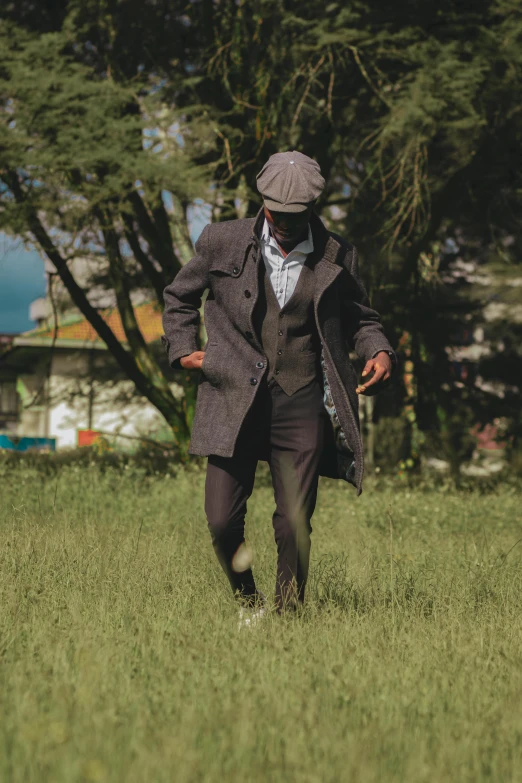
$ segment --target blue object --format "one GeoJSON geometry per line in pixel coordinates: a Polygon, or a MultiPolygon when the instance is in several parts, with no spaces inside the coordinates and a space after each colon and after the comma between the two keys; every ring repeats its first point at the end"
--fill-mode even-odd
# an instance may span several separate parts
{"type": "Polygon", "coordinates": [[[23,452],[31,450],[47,450],[56,451],[56,438],[32,437],[21,437],[14,435],[0,434],[0,449],[14,450],[23,452]]]}

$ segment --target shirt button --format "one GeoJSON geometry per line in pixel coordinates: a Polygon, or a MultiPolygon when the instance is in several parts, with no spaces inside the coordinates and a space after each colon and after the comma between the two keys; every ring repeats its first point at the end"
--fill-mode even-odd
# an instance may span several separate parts
{"type": "Polygon", "coordinates": [[[282,293],[284,289],[282,287],[281,289],[280,287],[279,292],[282,293]]]}
{"type": "Polygon", "coordinates": [[[278,333],[281,337],[283,335],[283,331],[281,329],[280,331],[279,329],[278,333]]]}
{"type": "Polygon", "coordinates": [[[257,378],[253,377],[251,378],[250,379],[250,384],[254,386],[258,383],[258,382],[257,378]]]}
{"type": "Polygon", "coordinates": [[[278,355],[282,355],[283,351],[282,353],[282,350],[279,350],[277,351],[278,355]]]}
{"type": "Polygon", "coordinates": [[[249,290],[245,290],[244,292],[244,296],[247,298],[250,298],[251,296],[251,292],[249,290]]]}
{"type": "Polygon", "coordinates": [[[261,369],[262,368],[264,367],[264,362],[260,361],[259,360],[256,364],[256,367],[261,369]]]}

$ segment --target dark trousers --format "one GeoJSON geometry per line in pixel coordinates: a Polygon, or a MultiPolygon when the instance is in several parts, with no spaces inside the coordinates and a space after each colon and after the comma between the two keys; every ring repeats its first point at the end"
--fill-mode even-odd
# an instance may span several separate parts
{"type": "Polygon", "coordinates": [[[272,519],[277,549],[276,605],[279,610],[303,601],[308,572],[310,547],[311,519],[315,508],[318,482],[318,467],[323,447],[327,415],[323,402],[323,388],[318,378],[289,397],[274,381],[263,381],[239,434],[234,454],[230,459],[211,454],[208,458],[205,491],[205,510],[214,549],[234,591],[251,603],[255,602],[256,588],[251,568],[242,569],[235,567],[234,556],[244,542],[245,518],[248,499],[252,493],[258,459],[267,459],[270,469],[276,506],[272,519]]]}

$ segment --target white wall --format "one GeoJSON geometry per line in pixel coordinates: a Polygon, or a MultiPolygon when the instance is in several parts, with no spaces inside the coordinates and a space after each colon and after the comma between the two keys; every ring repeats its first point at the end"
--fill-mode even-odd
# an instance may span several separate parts
{"type": "MultiPolygon", "coordinates": [[[[86,353],[74,355],[72,351],[66,354],[62,353],[53,359],[53,373],[51,379],[51,405],[49,413],[49,436],[57,439],[56,448],[76,447],[77,443],[77,430],[88,428],[89,393],[90,383],[88,375],[88,358],[86,353]]],[[[144,398],[136,397],[134,384],[130,380],[118,378],[118,371],[115,365],[114,378],[106,383],[95,381],[91,428],[110,433],[119,433],[136,436],[148,436],[158,428],[165,426],[165,421],[155,407],[144,398]]],[[[108,367],[113,366],[113,360],[104,352],[96,352],[96,361],[106,362],[108,367]]],[[[131,439],[120,438],[115,441],[118,446],[126,446],[135,445],[131,439]]],[[[171,384],[172,392],[178,396],[182,389],[176,384],[171,384]]]]}

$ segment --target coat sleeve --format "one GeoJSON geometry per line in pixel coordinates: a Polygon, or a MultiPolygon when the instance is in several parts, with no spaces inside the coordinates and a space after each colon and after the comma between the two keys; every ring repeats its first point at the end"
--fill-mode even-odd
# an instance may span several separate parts
{"type": "Polygon", "coordinates": [[[397,357],[384,333],[379,313],[371,308],[369,299],[363,283],[360,277],[357,250],[353,247],[346,253],[344,265],[349,273],[349,284],[342,289],[341,304],[344,330],[350,346],[365,362],[372,358],[381,351],[386,351],[392,359],[392,371],[397,365],[397,357]]]}
{"type": "Polygon", "coordinates": [[[198,350],[198,331],[200,320],[200,308],[204,291],[209,287],[210,235],[210,225],[206,225],[195,245],[196,255],[182,267],[175,277],[172,283],[165,287],[163,294],[164,298],[163,327],[165,333],[161,339],[168,357],[169,364],[174,369],[181,369],[179,359],[198,350]]]}

